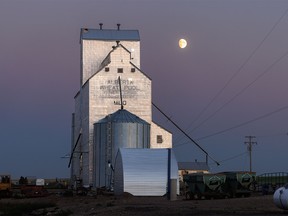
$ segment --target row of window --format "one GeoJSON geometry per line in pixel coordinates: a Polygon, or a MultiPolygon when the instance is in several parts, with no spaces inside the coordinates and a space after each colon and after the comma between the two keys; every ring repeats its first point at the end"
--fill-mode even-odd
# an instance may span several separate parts
{"type": "MultiPolygon", "coordinates": [[[[123,68],[117,68],[117,72],[119,73],[123,73],[123,68]]],[[[105,67],[105,72],[109,72],[110,70],[110,68],[109,67],[105,67]]],[[[136,71],[135,68],[131,68],[131,72],[135,72],[136,71]]]]}

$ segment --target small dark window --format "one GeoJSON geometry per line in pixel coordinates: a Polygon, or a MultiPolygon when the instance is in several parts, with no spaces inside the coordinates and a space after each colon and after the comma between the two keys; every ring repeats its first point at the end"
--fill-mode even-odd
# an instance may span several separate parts
{"type": "Polygon", "coordinates": [[[105,67],[105,72],[109,72],[109,67],[105,67]]]}
{"type": "Polygon", "coordinates": [[[123,68],[118,68],[117,72],[119,73],[123,73],[123,68]]]}
{"type": "Polygon", "coordinates": [[[162,135],[157,135],[157,143],[163,143],[163,140],[162,135]]]}
{"type": "Polygon", "coordinates": [[[131,68],[131,72],[135,72],[135,68],[131,68]]]}

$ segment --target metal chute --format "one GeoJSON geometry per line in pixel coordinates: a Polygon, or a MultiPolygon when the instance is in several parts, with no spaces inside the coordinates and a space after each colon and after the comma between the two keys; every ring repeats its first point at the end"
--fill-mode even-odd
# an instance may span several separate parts
{"type": "Polygon", "coordinates": [[[70,168],[70,167],[74,153],[79,141],[81,136],[82,136],[82,133],[80,132],[77,139],[76,144],[75,144],[71,153],[69,161],[68,168],[70,168]]]}

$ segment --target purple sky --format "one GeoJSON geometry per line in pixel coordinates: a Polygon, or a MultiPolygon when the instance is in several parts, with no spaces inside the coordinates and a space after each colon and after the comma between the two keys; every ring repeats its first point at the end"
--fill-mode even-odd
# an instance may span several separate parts
{"type": "MultiPolygon", "coordinates": [[[[249,170],[249,159],[245,143],[245,136],[256,136],[257,145],[253,146],[253,169],[258,174],[281,171],[287,172],[288,118],[287,100],[288,84],[288,56],[280,59],[288,50],[288,14],[279,20],[288,8],[288,1],[284,0],[169,0],[113,0],[109,1],[75,0],[25,0],[1,0],[0,7],[0,97],[1,101],[0,112],[1,117],[0,126],[0,173],[10,173],[15,178],[22,176],[35,176],[39,178],[69,177],[68,160],[60,157],[70,152],[70,140],[71,114],[74,109],[74,96],[79,89],[80,69],[80,51],[79,36],[81,27],[98,28],[100,21],[104,23],[103,28],[116,28],[116,23],[121,23],[121,29],[139,29],[141,39],[141,69],[153,79],[153,101],[157,105],[196,140],[236,126],[286,107],[287,108],[267,117],[217,135],[199,140],[199,144],[222,164],[217,167],[211,162],[211,172],[235,170],[249,170]],[[179,38],[185,38],[188,42],[187,48],[181,50],[178,45],[179,38]],[[212,100],[238,70],[237,74],[219,96],[211,104],[212,100]],[[273,29],[264,41],[265,36],[273,29]],[[233,98],[232,103],[226,103],[233,98]],[[262,40],[261,46],[256,50],[262,40]],[[191,132],[194,127],[198,128],[191,132]]],[[[194,145],[190,143],[164,118],[154,110],[154,121],[174,132],[174,147],[178,161],[193,160],[204,161],[205,157],[194,145]]]]}

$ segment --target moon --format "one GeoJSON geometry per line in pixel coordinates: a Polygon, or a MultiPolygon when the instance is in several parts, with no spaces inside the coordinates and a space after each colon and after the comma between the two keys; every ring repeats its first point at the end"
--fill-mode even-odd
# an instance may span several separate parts
{"type": "Polygon", "coordinates": [[[184,48],[187,46],[187,41],[184,39],[180,39],[179,42],[179,47],[183,49],[184,48]]]}

